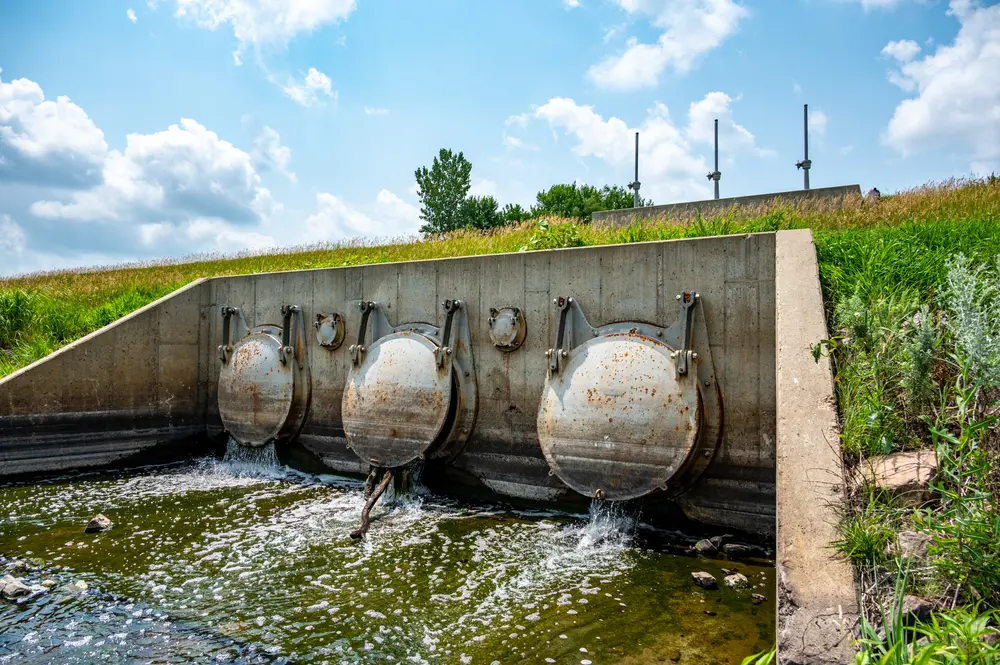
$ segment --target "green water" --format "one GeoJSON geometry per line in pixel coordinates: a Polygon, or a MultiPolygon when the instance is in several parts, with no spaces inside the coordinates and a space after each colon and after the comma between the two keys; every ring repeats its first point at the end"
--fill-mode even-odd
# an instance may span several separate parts
{"type": "Polygon", "coordinates": [[[307,475],[280,467],[265,469],[205,459],[189,463],[117,472],[80,474],[29,484],[0,485],[0,570],[16,559],[43,558],[43,570],[17,573],[29,585],[51,578],[61,585],[16,602],[0,600],[0,665],[119,663],[584,663],[738,663],[744,655],[771,647],[774,637],[774,568],[678,555],[633,518],[602,507],[593,516],[514,512],[465,504],[423,493],[378,504],[366,543],[349,539],[362,507],[361,484],[333,476],[307,475]],[[755,589],[702,591],[692,584],[690,572],[706,569],[722,581],[722,567],[739,569],[755,589]],[[108,532],[84,535],[83,526],[98,512],[115,522],[108,532]],[[79,579],[89,583],[85,594],[71,594],[60,586],[79,579]],[[768,596],[760,606],[750,603],[753,592],[768,596]]]}

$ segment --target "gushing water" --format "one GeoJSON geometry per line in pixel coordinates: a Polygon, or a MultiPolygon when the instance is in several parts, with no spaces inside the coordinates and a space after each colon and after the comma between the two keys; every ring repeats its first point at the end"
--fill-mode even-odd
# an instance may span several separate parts
{"type": "Polygon", "coordinates": [[[279,465],[272,448],[248,449],[231,445],[224,459],[114,473],[80,474],[45,483],[0,486],[0,561],[0,569],[15,558],[44,558],[43,570],[18,573],[36,592],[18,603],[0,601],[0,664],[186,662],[257,663],[391,663],[594,662],[655,662],[682,651],[687,662],[738,663],[741,656],[771,647],[774,604],[751,605],[748,590],[721,590],[709,597],[691,584],[690,572],[736,566],[763,590],[773,583],[773,569],[705,561],[634,547],[638,516],[621,503],[593,502],[589,517],[545,512],[517,512],[457,503],[420,490],[376,505],[367,541],[358,544],[349,538],[364,502],[359,481],[300,473],[279,465]],[[83,525],[98,511],[116,522],[109,532],[84,536],[83,525]],[[70,594],[59,589],[80,578],[91,586],[85,594],[70,594]],[[59,585],[46,592],[39,583],[48,577],[59,585]]]}

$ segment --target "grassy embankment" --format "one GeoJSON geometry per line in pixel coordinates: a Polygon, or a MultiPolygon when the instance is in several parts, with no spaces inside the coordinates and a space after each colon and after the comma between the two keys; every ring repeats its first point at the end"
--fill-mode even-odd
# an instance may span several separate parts
{"type": "MultiPolygon", "coordinates": [[[[899,612],[880,605],[905,591],[933,598],[957,610],[944,615],[965,631],[983,630],[990,611],[1000,607],[1000,436],[995,425],[1000,384],[1000,180],[958,181],[926,186],[884,197],[876,207],[850,200],[841,210],[785,207],[735,210],[714,220],[695,220],[685,226],[638,222],[626,228],[601,229],[562,220],[534,222],[485,234],[474,232],[427,240],[302,248],[275,254],[200,258],[185,263],[135,266],[25,276],[0,281],[0,377],[198,277],[493,253],[810,227],[814,230],[832,338],[818,347],[834,355],[845,464],[852,470],[872,456],[913,448],[936,448],[939,464],[933,502],[920,508],[902,508],[867,486],[852,489],[838,547],[856,566],[865,596],[866,625],[884,624],[888,637],[885,645],[869,644],[866,653],[875,662],[906,663],[915,655],[904,656],[898,622],[899,612]],[[905,529],[931,534],[928,557],[904,562],[886,552],[897,531],[905,529]]],[[[955,628],[933,627],[922,651],[928,658],[955,648],[955,628]]]]}

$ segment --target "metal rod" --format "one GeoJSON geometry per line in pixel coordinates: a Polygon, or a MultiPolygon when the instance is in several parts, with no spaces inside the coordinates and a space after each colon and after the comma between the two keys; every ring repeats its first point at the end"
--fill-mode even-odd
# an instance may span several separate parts
{"type": "MultiPolygon", "coordinates": [[[[714,142],[715,146],[714,157],[714,169],[715,173],[721,175],[719,172],[719,148],[718,125],[718,119],[715,119],[714,124],[714,142]]],[[[716,200],[720,198],[719,183],[720,178],[717,176],[714,180],[714,197],[716,200]]]]}
{"type": "Polygon", "coordinates": [[[804,159],[801,161],[796,163],[796,167],[802,169],[804,173],[804,190],[810,190],[809,172],[811,165],[808,154],[808,104],[804,104],[804,159]]]}
{"type": "Polygon", "coordinates": [[[719,185],[719,181],[721,177],[721,172],[719,171],[718,142],[718,119],[714,119],[714,170],[707,175],[707,179],[714,181],[714,198],[718,200],[720,196],[719,185]]]}
{"type": "Polygon", "coordinates": [[[639,195],[640,183],[638,177],[639,155],[639,133],[638,130],[635,134],[635,170],[634,181],[627,186],[634,191],[634,207],[636,208],[640,207],[641,200],[639,195]]]}

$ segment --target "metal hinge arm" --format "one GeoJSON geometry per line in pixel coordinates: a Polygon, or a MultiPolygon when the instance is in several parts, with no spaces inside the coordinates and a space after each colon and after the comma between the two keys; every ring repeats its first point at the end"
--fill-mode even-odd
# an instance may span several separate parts
{"type": "Polygon", "coordinates": [[[458,300],[445,300],[442,304],[447,314],[444,329],[441,338],[441,345],[435,350],[437,366],[440,368],[444,367],[446,358],[453,353],[453,349],[450,345],[450,340],[453,327],[454,317],[456,313],[462,306],[462,301],[458,300]]]}
{"type": "Polygon", "coordinates": [[[352,363],[355,366],[359,365],[366,350],[364,344],[369,318],[372,311],[378,306],[376,302],[368,301],[363,301],[359,304],[359,308],[362,314],[362,318],[356,344],[349,347],[352,363]]]}

